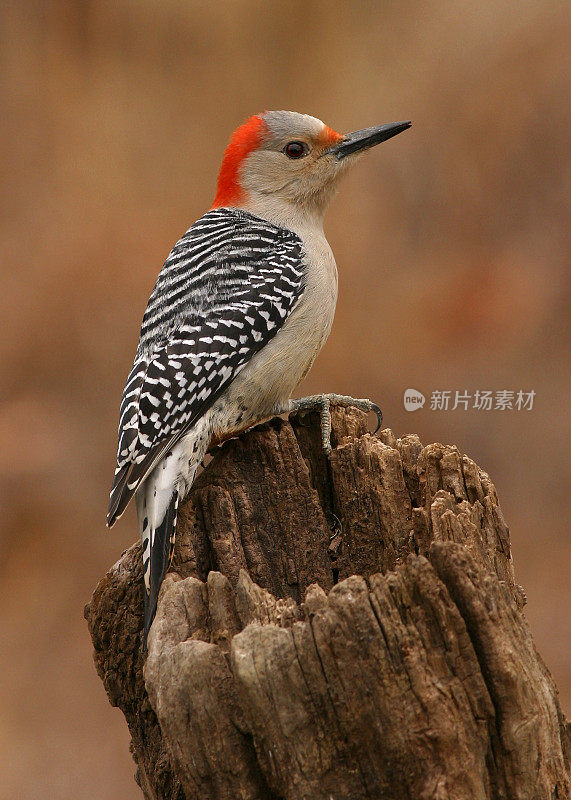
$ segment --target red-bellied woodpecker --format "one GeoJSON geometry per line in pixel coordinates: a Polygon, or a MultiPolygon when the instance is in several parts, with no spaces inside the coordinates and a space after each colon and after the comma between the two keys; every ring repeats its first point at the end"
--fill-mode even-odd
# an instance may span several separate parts
{"type": "Polygon", "coordinates": [[[341,176],[361,152],[409,128],[410,122],[387,124],[341,136],[314,117],[293,112],[270,111],[250,118],[234,133],[224,155],[214,204],[174,246],[160,273],[145,312],[134,364],[126,383],[120,411],[117,465],[109,502],[108,523],[111,527],[135,494],[143,551],[145,591],[144,647],[155,612],[159,589],[172,556],[179,503],[191,487],[198,467],[211,444],[272,416],[297,409],[317,408],[321,413],[324,449],[329,452],[330,404],[351,405],[381,413],[372,402],[330,394],[291,401],[291,394],[308,371],[330,333],[337,297],[337,266],[323,231],[323,216],[341,176]]]}

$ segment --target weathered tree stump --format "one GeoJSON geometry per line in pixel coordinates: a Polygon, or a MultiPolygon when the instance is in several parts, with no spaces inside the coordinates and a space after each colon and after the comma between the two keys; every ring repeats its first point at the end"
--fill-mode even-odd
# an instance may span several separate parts
{"type": "Polygon", "coordinates": [[[130,729],[138,781],[147,800],[242,800],[485,799],[550,800],[569,797],[568,734],[552,679],[535,649],[522,609],[525,596],[514,580],[508,531],[490,477],[453,446],[423,445],[413,434],[397,440],[389,429],[371,437],[361,412],[334,410],[333,452],[328,463],[321,452],[317,418],[273,420],[223,445],[196,483],[182,510],[173,567],[163,586],[145,664],[141,651],[143,601],[140,544],[131,547],[101,581],[85,611],[95,648],[95,663],[112,704],[122,708],[130,729]]]}

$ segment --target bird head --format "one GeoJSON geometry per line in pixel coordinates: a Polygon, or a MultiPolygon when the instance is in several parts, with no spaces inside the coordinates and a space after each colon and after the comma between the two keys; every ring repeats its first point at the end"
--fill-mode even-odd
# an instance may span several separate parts
{"type": "Polygon", "coordinates": [[[269,210],[286,207],[322,216],[334,192],[340,178],[365,150],[392,137],[410,127],[410,121],[377,126],[347,134],[339,134],[315,117],[289,111],[267,111],[250,118],[235,131],[225,152],[219,176],[216,196],[213,207],[238,207],[258,213],[262,210],[269,210]]]}

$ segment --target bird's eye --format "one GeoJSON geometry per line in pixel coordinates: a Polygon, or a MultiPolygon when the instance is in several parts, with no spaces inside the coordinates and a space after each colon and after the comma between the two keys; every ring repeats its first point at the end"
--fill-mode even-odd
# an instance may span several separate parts
{"type": "Polygon", "coordinates": [[[284,151],[288,158],[293,159],[298,159],[304,156],[309,152],[309,148],[307,144],[301,141],[291,141],[285,146],[284,151]]]}

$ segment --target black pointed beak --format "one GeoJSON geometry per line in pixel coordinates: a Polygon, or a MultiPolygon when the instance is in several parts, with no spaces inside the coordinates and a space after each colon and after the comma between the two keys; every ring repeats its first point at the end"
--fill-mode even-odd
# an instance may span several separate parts
{"type": "Polygon", "coordinates": [[[411,121],[405,121],[403,122],[393,123],[376,126],[357,131],[344,135],[343,140],[327,151],[328,154],[333,154],[339,161],[347,156],[369,148],[387,140],[407,129],[411,127],[411,121]]]}

